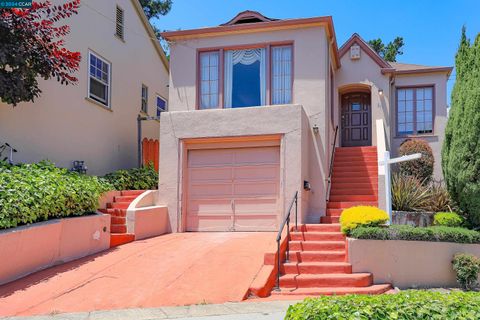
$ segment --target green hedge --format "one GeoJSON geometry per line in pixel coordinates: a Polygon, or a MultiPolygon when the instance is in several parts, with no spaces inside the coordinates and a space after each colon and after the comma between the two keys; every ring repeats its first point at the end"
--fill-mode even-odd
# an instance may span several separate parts
{"type": "Polygon", "coordinates": [[[134,168],[126,170],[118,170],[114,172],[108,174],[104,177],[107,181],[113,185],[116,190],[150,190],[158,188],[158,174],[152,166],[149,166],[141,168],[134,168]]]}
{"type": "Polygon", "coordinates": [[[285,320],[292,320],[355,319],[378,320],[395,319],[399,320],[422,319],[480,319],[480,293],[455,291],[448,293],[408,290],[395,294],[373,295],[326,296],[317,298],[307,298],[302,302],[289,307],[285,320]]]}
{"type": "Polygon", "coordinates": [[[480,243],[480,232],[458,227],[446,227],[442,226],[426,227],[415,227],[403,225],[394,225],[387,227],[359,227],[351,231],[350,237],[358,239],[379,240],[397,240],[420,241],[443,242],[466,243],[480,243]]]}
{"type": "Polygon", "coordinates": [[[51,162],[41,162],[37,164],[10,166],[0,163],[0,228],[9,228],[24,224],[47,220],[53,218],[80,215],[96,211],[101,194],[113,188],[109,183],[100,178],[79,174],[55,167],[51,162]]]}

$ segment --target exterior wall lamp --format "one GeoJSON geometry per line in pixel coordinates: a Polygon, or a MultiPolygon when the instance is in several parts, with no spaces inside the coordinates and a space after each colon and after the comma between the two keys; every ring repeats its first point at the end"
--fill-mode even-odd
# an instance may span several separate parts
{"type": "Polygon", "coordinates": [[[383,89],[379,89],[378,92],[380,96],[383,96],[383,89]]]}
{"type": "Polygon", "coordinates": [[[319,133],[319,127],[315,124],[312,128],[313,132],[315,135],[319,133]]]}

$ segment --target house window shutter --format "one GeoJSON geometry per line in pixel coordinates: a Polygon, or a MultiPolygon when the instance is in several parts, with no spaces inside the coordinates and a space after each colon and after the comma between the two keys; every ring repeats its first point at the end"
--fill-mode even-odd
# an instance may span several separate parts
{"type": "Polygon", "coordinates": [[[124,40],[124,10],[117,6],[116,9],[116,36],[123,40],[124,40]]]}

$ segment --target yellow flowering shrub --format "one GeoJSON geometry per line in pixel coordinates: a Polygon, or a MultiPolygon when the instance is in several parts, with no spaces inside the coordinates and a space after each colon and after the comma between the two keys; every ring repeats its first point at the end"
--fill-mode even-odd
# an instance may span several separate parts
{"type": "Polygon", "coordinates": [[[371,206],[356,206],[343,210],[340,219],[341,229],[343,233],[348,235],[350,232],[352,230],[359,226],[377,226],[383,224],[387,222],[389,218],[387,213],[379,208],[371,206]]]}

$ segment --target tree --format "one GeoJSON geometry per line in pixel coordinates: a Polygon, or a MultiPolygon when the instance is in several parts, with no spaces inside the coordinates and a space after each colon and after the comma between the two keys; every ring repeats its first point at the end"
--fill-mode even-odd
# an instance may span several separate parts
{"type": "Polygon", "coordinates": [[[396,37],[393,41],[389,42],[386,46],[380,38],[371,40],[368,42],[372,49],[376,51],[384,60],[391,62],[395,62],[397,55],[403,55],[402,47],[404,46],[404,41],[402,37],[396,37]]]}
{"type": "Polygon", "coordinates": [[[480,226],[480,95],[480,32],[477,36],[473,44],[466,38],[466,30],[464,26],[462,33],[459,48],[455,57],[456,79],[451,98],[451,107],[445,133],[445,138],[442,151],[442,166],[446,184],[452,198],[466,215],[471,224],[476,227],[480,226]]]}
{"type": "Polygon", "coordinates": [[[145,14],[149,20],[156,18],[158,18],[167,14],[171,9],[172,4],[172,0],[139,0],[140,3],[143,8],[145,14]]]}
{"type": "Polygon", "coordinates": [[[72,52],[65,48],[63,39],[70,31],[70,27],[66,25],[56,26],[57,22],[76,14],[81,0],[73,0],[62,5],[54,6],[49,1],[41,2],[33,2],[31,8],[25,9],[0,9],[0,68],[0,95],[1,101],[15,106],[22,101],[28,102],[39,96],[41,92],[37,80],[38,76],[46,79],[55,78],[62,84],[66,85],[76,83],[78,79],[71,74],[78,70],[81,57],[79,52],[72,52]]]}

